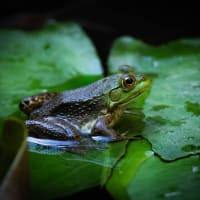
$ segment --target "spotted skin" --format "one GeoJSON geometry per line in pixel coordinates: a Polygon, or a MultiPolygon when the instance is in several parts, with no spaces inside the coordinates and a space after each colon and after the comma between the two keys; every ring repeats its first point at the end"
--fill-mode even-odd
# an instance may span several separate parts
{"type": "Polygon", "coordinates": [[[28,115],[30,115],[31,112],[36,109],[42,106],[44,102],[45,102],[55,97],[59,93],[53,92],[45,92],[47,93],[43,93],[36,95],[32,95],[34,96],[27,97],[21,100],[19,106],[22,111],[28,115]]]}

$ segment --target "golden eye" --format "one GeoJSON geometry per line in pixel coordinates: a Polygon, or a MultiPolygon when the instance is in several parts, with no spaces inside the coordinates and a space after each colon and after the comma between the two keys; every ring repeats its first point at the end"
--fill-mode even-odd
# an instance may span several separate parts
{"type": "Polygon", "coordinates": [[[132,75],[127,75],[129,76],[125,76],[122,80],[122,87],[126,89],[130,89],[134,87],[136,82],[136,80],[134,76],[132,75]]]}

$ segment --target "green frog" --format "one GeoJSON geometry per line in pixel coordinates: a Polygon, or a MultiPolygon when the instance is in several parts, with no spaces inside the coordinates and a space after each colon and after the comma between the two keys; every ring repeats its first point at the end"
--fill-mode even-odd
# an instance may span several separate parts
{"type": "Polygon", "coordinates": [[[25,122],[31,136],[43,138],[62,140],[78,141],[85,137],[89,137],[97,141],[105,141],[112,142],[124,139],[124,135],[118,133],[112,127],[118,122],[122,115],[126,110],[129,103],[133,101],[149,87],[151,81],[142,75],[136,74],[130,66],[125,65],[120,67],[118,74],[113,75],[106,77],[91,84],[80,88],[61,92],[47,92],[25,98],[20,102],[20,107],[22,111],[26,113],[29,117],[25,122]]]}

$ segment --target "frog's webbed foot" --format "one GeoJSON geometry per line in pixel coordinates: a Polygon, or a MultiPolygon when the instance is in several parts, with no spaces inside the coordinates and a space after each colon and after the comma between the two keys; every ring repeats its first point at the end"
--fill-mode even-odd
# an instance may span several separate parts
{"type": "Polygon", "coordinates": [[[78,140],[80,139],[80,135],[78,130],[65,118],[55,116],[57,117],[46,117],[41,119],[35,120],[27,120],[25,123],[28,129],[30,135],[41,138],[55,139],[62,140],[78,140]]]}

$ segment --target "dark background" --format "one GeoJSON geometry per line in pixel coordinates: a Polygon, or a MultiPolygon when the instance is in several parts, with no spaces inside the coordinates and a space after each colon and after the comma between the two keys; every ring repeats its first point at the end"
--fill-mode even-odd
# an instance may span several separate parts
{"type": "Polygon", "coordinates": [[[94,43],[104,65],[106,65],[106,61],[110,47],[115,38],[122,35],[131,35],[149,44],[158,45],[176,39],[185,37],[190,38],[200,37],[200,15],[199,6],[191,1],[184,3],[176,3],[168,1],[162,1],[153,3],[153,1],[129,1],[123,0],[119,1],[89,0],[69,0],[64,2],[58,1],[41,1],[39,2],[31,0],[25,2],[21,1],[10,1],[8,0],[1,5],[0,10],[0,28],[16,28],[31,29],[40,28],[48,19],[52,19],[66,21],[71,20],[77,22],[82,26],[94,43]]]}
{"type": "MultiPolygon", "coordinates": [[[[162,1],[156,3],[145,1],[117,1],[77,0],[69,0],[62,3],[59,1],[48,1],[43,4],[43,1],[38,2],[31,0],[25,2],[21,1],[9,1],[9,0],[0,5],[0,28],[18,28],[20,29],[31,30],[39,28],[50,19],[54,19],[58,21],[74,21],[80,24],[87,33],[94,43],[97,49],[104,66],[106,66],[106,60],[111,46],[114,39],[123,35],[130,35],[153,45],[157,45],[181,38],[193,38],[200,37],[200,11],[199,6],[193,3],[192,1],[184,3],[182,1],[178,4],[162,1]]],[[[101,199],[112,199],[104,190],[100,190],[97,188],[85,191],[81,194],[81,198],[91,197],[91,195],[94,191],[96,195],[92,195],[96,200],[101,199]]],[[[79,199],[80,197],[78,193],[69,199],[79,199]]]]}

